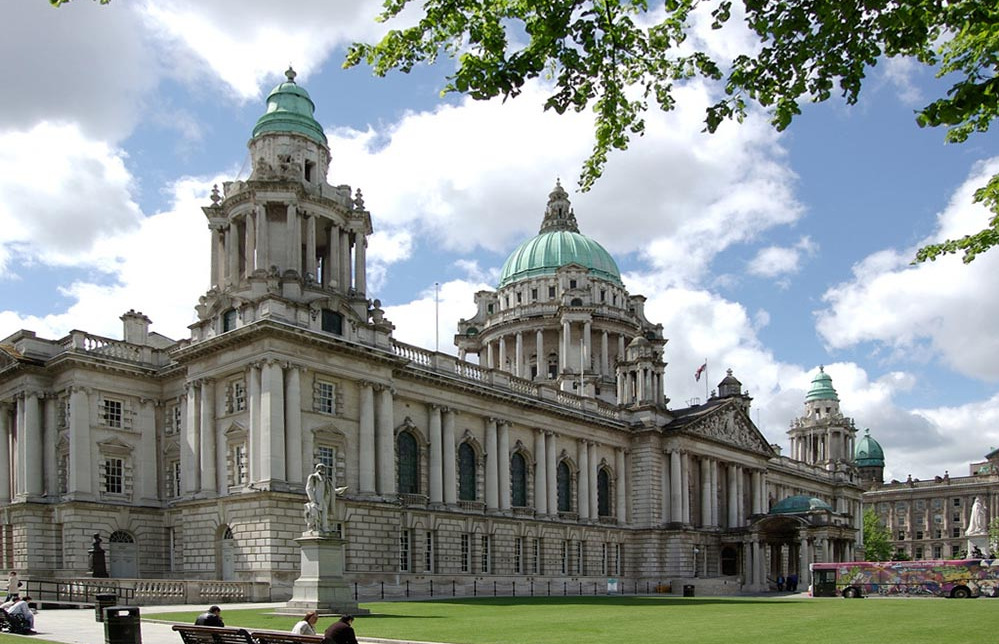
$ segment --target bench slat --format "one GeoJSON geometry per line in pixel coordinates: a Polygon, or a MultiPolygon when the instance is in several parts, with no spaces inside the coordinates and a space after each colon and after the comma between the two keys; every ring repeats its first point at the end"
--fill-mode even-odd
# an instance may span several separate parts
{"type": "Polygon", "coordinates": [[[180,634],[182,641],[186,644],[256,644],[249,632],[244,629],[186,625],[177,624],[171,628],[180,634]]]}
{"type": "Polygon", "coordinates": [[[255,631],[251,635],[258,644],[318,644],[324,639],[322,635],[302,635],[283,632],[265,632],[255,631]]]}

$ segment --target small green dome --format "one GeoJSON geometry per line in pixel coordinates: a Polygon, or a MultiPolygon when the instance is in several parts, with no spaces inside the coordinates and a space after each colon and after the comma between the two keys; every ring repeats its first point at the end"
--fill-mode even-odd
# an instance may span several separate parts
{"type": "Polygon", "coordinates": [[[878,442],[868,434],[871,430],[867,429],[864,436],[858,442],[855,449],[854,460],[855,464],[859,467],[883,467],[885,463],[884,453],[882,448],[878,442]]]}
{"type": "Polygon", "coordinates": [[[314,118],[315,106],[306,90],[294,83],[296,74],[290,67],[285,73],[287,80],[276,86],[267,97],[267,112],[259,118],[253,130],[252,139],[266,133],[296,133],[301,134],[323,145],[327,145],[327,139],[322,127],[314,118]]]}
{"type": "Polygon", "coordinates": [[[793,514],[806,513],[812,511],[828,511],[832,512],[833,508],[826,502],[818,498],[805,495],[798,495],[788,497],[774,505],[769,514],[793,514]]]}
{"type": "Polygon", "coordinates": [[[838,395],[833,387],[831,377],[824,372],[824,368],[820,365],[820,371],[812,380],[811,387],[805,398],[805,402],[817,400],[828,400],[839,401],[838,395]]]}
{"type": "Polygon", "coordinates": [[[612,257],[600,244],[580,233],[565,191],[558,182],[555,188],[550,194],[548,206],[539,234],[521,244],[508,258],[502,268],[499,287],[521,280],[542,275],[554,275],[560,267],[573,263],[581,265],[592,275],[623,285],[618,267],[612,257]]]}

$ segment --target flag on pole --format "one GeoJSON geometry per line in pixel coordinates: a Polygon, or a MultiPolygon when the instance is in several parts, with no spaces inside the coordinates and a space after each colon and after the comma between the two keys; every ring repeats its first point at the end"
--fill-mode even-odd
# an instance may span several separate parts
{"type": "Polygon", "coordinates": [[[694,375],[695,381],[699,382],[702,374],[706,369],[707,365],[706,361],[695,371],[694,375]]]}

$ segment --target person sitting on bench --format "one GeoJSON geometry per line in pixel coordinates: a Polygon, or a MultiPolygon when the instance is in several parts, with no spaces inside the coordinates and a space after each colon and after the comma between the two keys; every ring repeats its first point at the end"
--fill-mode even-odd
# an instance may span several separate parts
{"type": "Polygon", "coordinates": [[[34,633],[34,616],[28,604],[31,598],[26,595],[15,602],[11,607],[6,610],[11,626],[11,632],[15,633],[30,634],[34,633]]]}

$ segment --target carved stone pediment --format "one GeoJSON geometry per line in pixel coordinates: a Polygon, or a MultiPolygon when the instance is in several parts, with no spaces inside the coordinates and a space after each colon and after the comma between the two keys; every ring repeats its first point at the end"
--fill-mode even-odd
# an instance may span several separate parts
{"type": "Polygon", "coordinates": [[[772,448],[763,436],[743,412],[733,405],[726,405],[707,414],[702,418],[688,425],[687,429],[689,433],[736,446],[745,449],[770,456],[772,455],[772,448]]]}

